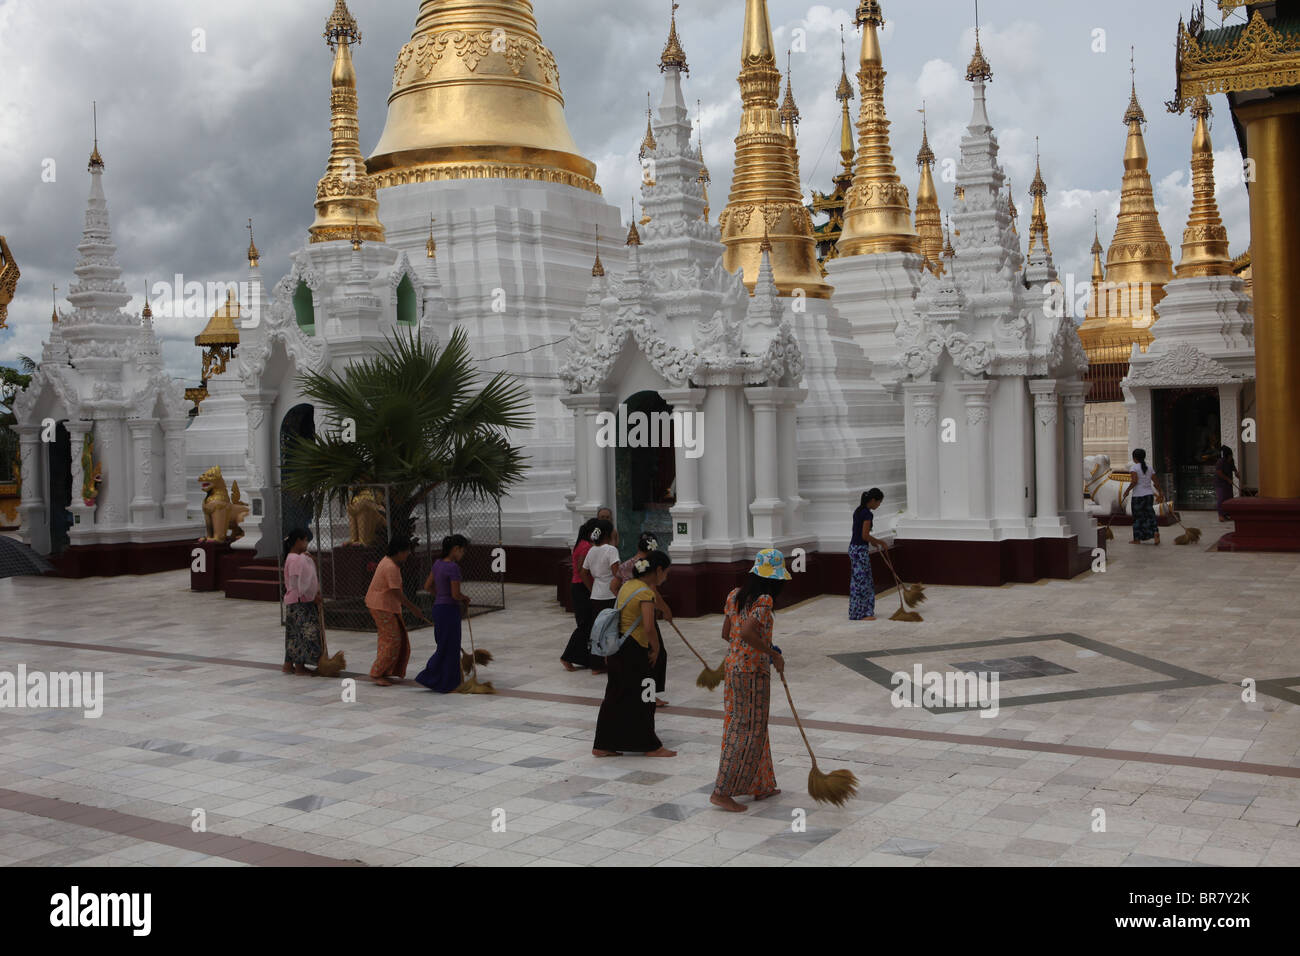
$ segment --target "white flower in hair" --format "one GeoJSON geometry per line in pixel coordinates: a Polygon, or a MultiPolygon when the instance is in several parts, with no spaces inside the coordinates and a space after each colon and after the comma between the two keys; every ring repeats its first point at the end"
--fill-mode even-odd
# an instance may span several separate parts
{"type": "Polygon", "coordinates": [[[653,538],[649,538],[646,543],[646,550],[649,552],[653,552],[657,550],[657,540],[653,538]]]}
{"type": "Polygon", "coordinates": [[[602,535],[601,528],[593,528],[590,535],[590,540],[594,542],[598,542],[602,535]]]}
{"type": "Polygon", "coordinates": [[[637,561],[634,566],[637,572],[644,574],[650,566],[648,560],[643,558],[637,561]]]}

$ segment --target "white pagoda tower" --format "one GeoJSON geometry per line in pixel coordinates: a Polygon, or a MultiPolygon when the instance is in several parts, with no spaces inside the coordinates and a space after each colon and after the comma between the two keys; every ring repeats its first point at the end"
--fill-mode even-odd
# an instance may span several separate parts
{"type": "Polygon", "coordinates": [[[61,552],[62,573],[70,575],[137,573],[183,567],[189,563],[189,544],[197,537],[199,524],[186,519],[184,456],[185,414],[183,388],[166,375],[148,303],[140,317],[123,311],[131,297],[122,283],[102,180],[106,166],[96,143],[88,165],[91,183],[75,281],[66,297],[74,310],[56,314],[33,382],[14,402],[22,453],[22,499],[19,507],[23,539],[40,553],[61,552]],[[89,475],[83,468],[83,454],[92,465],[89,475]]]}

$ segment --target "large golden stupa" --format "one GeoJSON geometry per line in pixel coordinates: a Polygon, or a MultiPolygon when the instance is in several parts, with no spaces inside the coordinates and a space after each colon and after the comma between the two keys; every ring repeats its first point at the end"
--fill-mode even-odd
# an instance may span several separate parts
{"type": "Polygon", "coordinates": [[[423,0],[411,39],[398,54],[385,129],[366,165],[378,188],[439,179],[508,178],[560,183],[597,193],[595,165],[581,155],[567,125],[556,59],[542,42],[530,0],[423,0]]]}

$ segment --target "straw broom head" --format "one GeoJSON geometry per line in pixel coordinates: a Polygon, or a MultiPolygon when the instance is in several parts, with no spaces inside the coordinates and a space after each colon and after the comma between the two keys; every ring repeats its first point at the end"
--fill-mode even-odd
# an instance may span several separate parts
{"type": "Polygon", "coordinates": [[[338,677],[346,667],[346,662],[344,654],[341,650],[330,657],[321,656],[317,664],[317,674],[329,678],[338,677]]]}
{"type": "Polygon", "coordinates": [[[715,669],[705,666],[697,677],[696,686],[709,690],[714,690],[724,681],[726,676],[725,665],[715,669]]]}
{"type": "Polygon", "coordinates": [[[490,651],[479,649],[472,654],[468,652],[462,651],[461,656],[461,666],[462,674],[469,674],[474,669],[474,665],[485,666],[491,664],[494,658],[490,651]]]}
{"type": "Polygon", "coordinates": [[[890,616],[890,620],[909,622],[922,622],[923,618],[920,614],[914,611],[910,611],[901,607],[890,616]]]}
{"type": "Polygon", "coordinates": [[[457,689],[456,693],[469,694],[497,694],[492,682],[481,682],[471,675],[457,689]]]}
{"type": "Polygon", "coordinates": [[[904,601],[908,607],[915,607],[927,600],[923,584],[918,583],[916,584],[904,585],[903,596],[904,601]]]}
{"type": "Polygon", "coordinates": [[[848,800],[853,798],[857,795],[858,780],[852,772],[846,769],[840,769],[827,773],[822,772],[815,766],[809,771],[808,784],[809,795],[817,802],[831,804],[837,807],[843,806],[848,800]]]}

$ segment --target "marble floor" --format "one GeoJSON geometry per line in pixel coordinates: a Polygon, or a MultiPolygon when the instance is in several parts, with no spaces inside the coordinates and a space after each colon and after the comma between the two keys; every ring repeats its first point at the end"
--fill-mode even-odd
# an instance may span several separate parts
{"type": "MultiPolygon", "coordinates": [[[[508,609],[474,619],[476,642],[497,658],[483,673],[499,694],[437,696],[413,684],[380,689],[358,679],[355,702],[345,702],[341,681],[281,675],[282,637],[276,606],[189,592],[187,573],[77,581],[37,578],[0,579],[0,672],[91,670],[105,675],[102,717],[67,709],[0,709],[0,865],[481,865],[1249,866],[1300,865],[1300,562],[1287,555],[1221,554],[1207,549],[1224,527],[1209,514],[1187,516],[1207,532],[1198,546],[1132,547],[1117,535],[1105,570],[1070,581],[987,589],[931,587],[921,623],[889,622],[893,593],[882,595],[878,622],[849,623],[846,598],[820,598],[777,613],[776,639],[786,652],[791,690],[823,770],[846,767],[860,778],[859,796],[841,808],[816,805],[806,794],[808,758],[779,684],[773,689],[771,741],[781,795],[738,815],[716,811],[707,803],[718,765],[722,696],[693,686],[699,664],[669,631],[669,708],[658,713],[658,733],[679,757],[593,759],[589,753],[603,679],[562,670],[557,659],[573,625],[544,587],[509,586],[508,609]],[[990,670],[1000,675],[997,714],[943,700],[896,708],[891,674],[990,670]]],[[[337,630],[329,639],[359,678],[374,659],[374,636],[337,630]]],[[[723,657],[717,617],[680,622],[682,630],[713,664],[723,657]]],[[[411,676],[432,650],[432,632],[416,631],[411,676]]]]}

